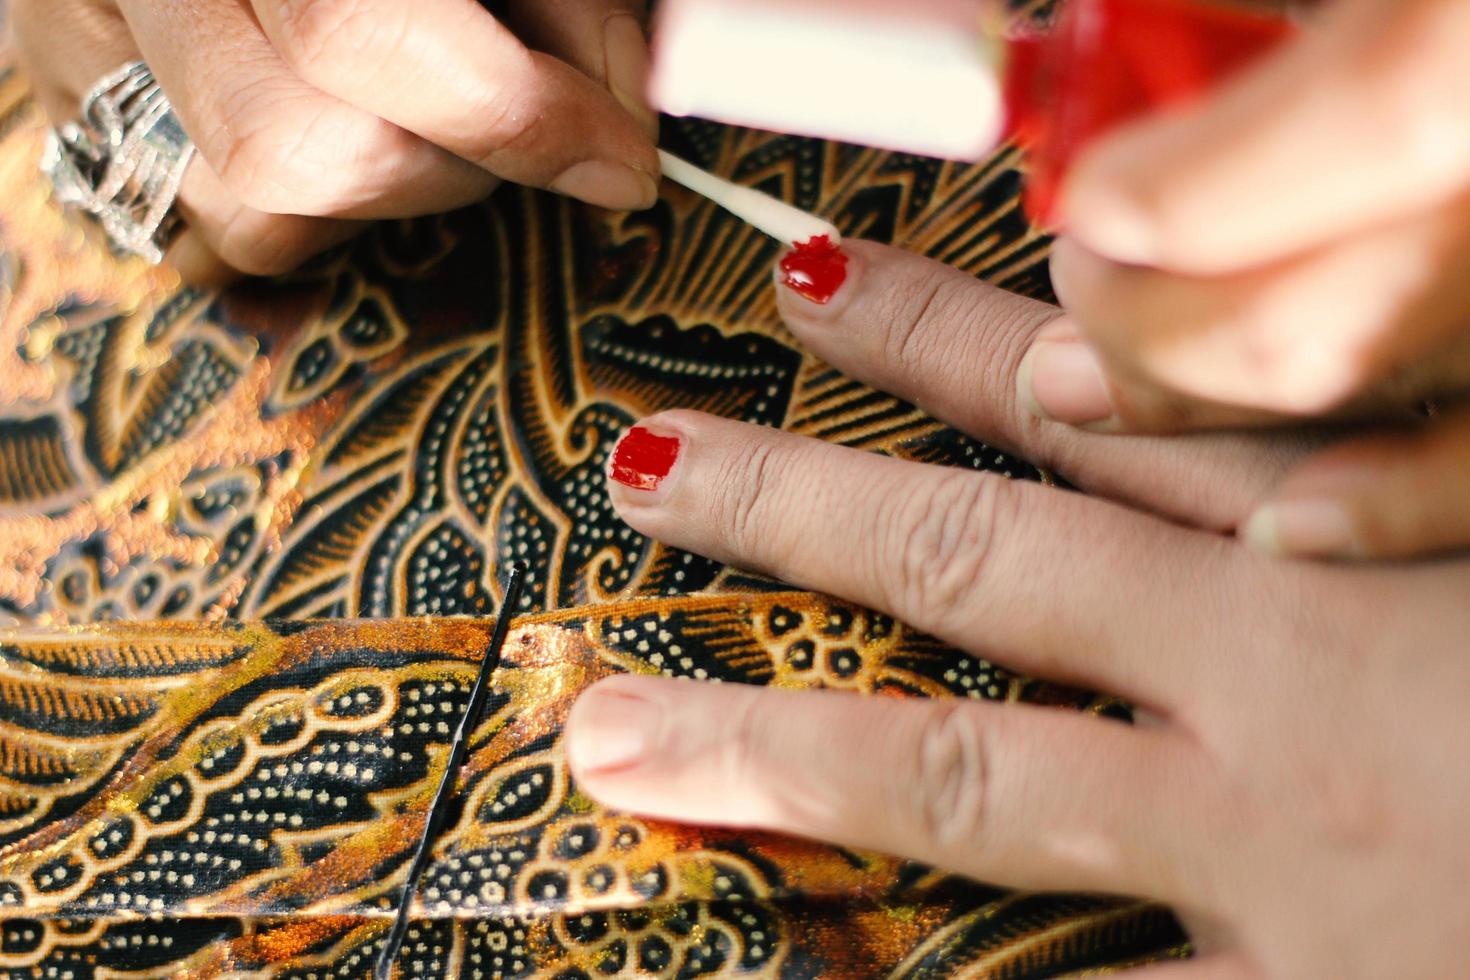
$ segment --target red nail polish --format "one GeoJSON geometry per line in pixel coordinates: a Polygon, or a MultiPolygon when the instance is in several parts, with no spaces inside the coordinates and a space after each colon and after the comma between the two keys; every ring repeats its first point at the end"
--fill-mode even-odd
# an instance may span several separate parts
{"type": "Polygon", "coordinates": [[[1189,102],[1263,55],[1293,33],[1293,25],[1283,18],[1198,0],[1070,0],[1050,33],[1011,39],[1004,83],[1009,132],[1028,152],[1024,206],[1034,222],[1054,224],[1057,196],[1071,165],[1091,140],[1145,113],[1189,102]]]}
{"type": "Polygon", "coordinates": [[[611,477],[619,483],[640,490],[655,490],[671,470],[679,454],[679,442],[677,438],[660,436],[641,426],[635,426],[626,433],[614,449],[610,471],[611,477]]]}
{"type": "Polygon", "coordinates": [[[846,280],[848,256],[824,234],[798,244],[780,260],[779,266],[786,286],[811,302],[824,305],[829,301],[846,280]]]}

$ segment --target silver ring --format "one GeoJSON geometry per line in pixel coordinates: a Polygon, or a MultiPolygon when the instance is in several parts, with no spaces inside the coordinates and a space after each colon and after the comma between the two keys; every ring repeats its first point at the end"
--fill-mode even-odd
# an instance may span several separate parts
{"type": "Polygon", "coordinates": [[[174,209],[183,175],[196,150],[175,117],[170,104],[146,64],[133,61],[101,80],[82,101],[81,123],[67,124],[49,135],[41,166],[53,183],[58,200],[97,217],[115,250],[158,264],[181,223],[174,209]]]}

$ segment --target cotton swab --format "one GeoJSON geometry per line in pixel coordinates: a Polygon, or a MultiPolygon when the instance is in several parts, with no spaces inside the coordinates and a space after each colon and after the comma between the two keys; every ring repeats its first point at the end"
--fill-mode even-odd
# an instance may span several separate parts
{"type": "Polygon", "coordinates": [[[663,174],[670,179],[707,198],[769,236],[790,245],[798,245],[824,236],[834,247],[841,242],[841,235],[833,225],[765,193],[729,182],[663,150],[659,150],[663,174]]]}

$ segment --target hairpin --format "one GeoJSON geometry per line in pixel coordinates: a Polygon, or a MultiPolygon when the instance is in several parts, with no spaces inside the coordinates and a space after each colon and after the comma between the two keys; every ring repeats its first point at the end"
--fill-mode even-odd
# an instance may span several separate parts
{"type": "Polygon", "coordinates": [[[443,774],[427,816],[398,906],[396,918],[378,959],[374,973],[375,980],[389,980],[393,965],[409,925],[411,907],[417,894],[419,881],[430,860],[434,844],[448,818],[454,794],[456,778],[467,754],[469,737],[480,719],[488,694],[489,679],[499,663],[502,648],[508,632],[512,609],[516,607],[526,571],[524,564],[516,564],[511,569],[497,614],[494,628],[466,707],[452,738],[443,774]]]}

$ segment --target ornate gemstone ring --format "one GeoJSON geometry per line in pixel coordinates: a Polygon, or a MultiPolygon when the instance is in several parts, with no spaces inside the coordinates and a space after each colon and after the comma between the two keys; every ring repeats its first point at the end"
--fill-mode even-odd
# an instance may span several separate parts
{"type": "Polygon", "coordinates": [[[80,121],[51,132],[41,165],[53,183],[58,201],[77,207],[98,218],[115,250],[158,263],[181,222],[173,209],[185,171],[195,151],[148,66],[142,62],[133,62],[102,79],[82,100],[80,121]]]}

